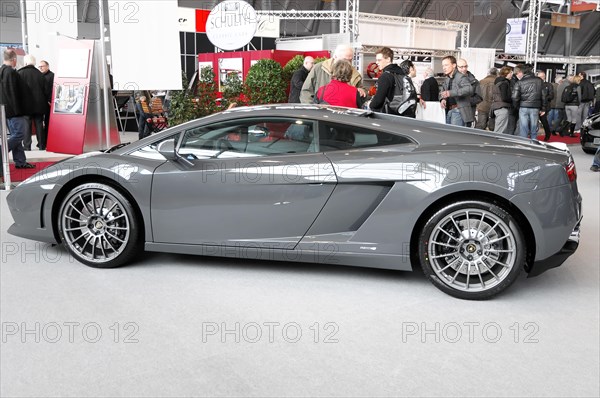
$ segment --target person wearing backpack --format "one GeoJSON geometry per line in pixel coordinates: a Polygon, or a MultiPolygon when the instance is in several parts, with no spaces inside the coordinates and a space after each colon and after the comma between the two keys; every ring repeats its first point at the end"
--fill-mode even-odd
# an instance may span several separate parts
{"type": "MultiPolygon", "coordinates": [[[[581,102],[581,88],[579,84],[582,81],[581,76],[576,76],[572,78],[572,83],[564,90],[561,98],[565,105],[566,116],[569,123],[569,136],[573,137],[576,129],[576,125],[580,122],[580,108],[579,106],[581,102]]],[[[561,136],[564,136],[564,132],[560,131],[561,136]]]]}
{"type": "Polygon", "coordinates": [[[402,68],[396,64],[392,63],[394,53],[389,47],[382,47],[376,51],[376,62],[379,68],[382,72],[376,84],[377,90],[375,94],[372,98],[369,105],[370,109],[374,111],[383,113],[390,112],[388,104],[393,101],[397,91],[399,95],[403,95],[403,82],[406,75],[402,68]]]}
{"type": "Polygon", "coordinates": [[[592,107],[595,95],[595,90],[594,86],[587,78],[586,72],[581,72],[577,75],[581,77],[580,87],[581,89],[581,102],[579,106],[580,112],[580,122],[576,128],[576,130],[580,130],[580,125],[588,116],[590,107],[592,107]]]}

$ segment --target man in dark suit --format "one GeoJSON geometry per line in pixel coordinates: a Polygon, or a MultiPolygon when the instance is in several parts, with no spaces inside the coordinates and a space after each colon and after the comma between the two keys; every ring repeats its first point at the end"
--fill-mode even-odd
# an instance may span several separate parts
{"type": "Polygon", "coordinates": [[[50,117],[50,113],[53,90],[54,80],[54,73],[50,70],[48,61],[42,60],[39,64],[39,68],[43,75],[45,79],[45,95],[48,106],[46,109],[46,112],[44,116],[44,129],[42,137],[38,137],[38,146],[41,150],[45,150],[47,142],[48,133],[50,117]]]}
{"type": "Polygon", "coordinates": [[[439,86],[437,81],[434,76],[433,69],[428,67],[424,73],[425,79],[422,84],[420,90],[420,96],[423,101],[439,101],[439,86]]]}
{"type": "Polygon", "coordinates": [[[35,66],[36,60],[34,56],[29,54],[24,57],[25,66],[21,68],[18,72],[22,79],[29,87],[31,92],[31,97],[27,99],[30,104],[31,109],[29,125],[23,140],[24,151],[30,151],[32,142],[32,127],[34,125],[38,141],[38,147],[45,147],[45,143],[40,146],[40,138],[43,134],[44,129],[43,124],[43,119],[48,106],[45,94],[45,80],[42,73],[35,66]]]}
{"type": "Polygon", "coordinates": [[[289,103],[300,103],[300,93],[302,89],[303,84],[307,77],[314,64],[314,57],[308,56],[304,58],[303,66],[292,75],[290,87],[290,92],[288,100],[289,103]]]}

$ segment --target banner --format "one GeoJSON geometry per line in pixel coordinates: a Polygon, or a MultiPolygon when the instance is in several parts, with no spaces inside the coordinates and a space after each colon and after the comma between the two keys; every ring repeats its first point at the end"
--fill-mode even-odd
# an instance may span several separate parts
{"type": "Polygon", "coordinates": [[[527,18],[508,18],[506,26],[505,49],[505,53],[509,54],[522,55],[526,54],[527,28],[527,18]]]}
{"type": "Polygon", "coordinates": [[[110,37],[112,61],[113,89],[118,90],[181,90],[181,74],[178,11],[177,2],[166,0],[160,0],[133,2],[128,2],[109,0],[110,37]]]}

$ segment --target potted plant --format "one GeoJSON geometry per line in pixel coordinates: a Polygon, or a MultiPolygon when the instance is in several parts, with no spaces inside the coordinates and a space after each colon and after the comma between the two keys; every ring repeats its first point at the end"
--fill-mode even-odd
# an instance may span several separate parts
{"type": "Polygon", "coordinates": [[[274,103],[282,103],[287,101],[286,92],[287,85],[283,77],[283,69],[280,64],[273,60],[269,59],[262,59],[252,66],[248,72],[244,86],[244,94],[248,100],[248,104],[252,105],[274,103]]]}

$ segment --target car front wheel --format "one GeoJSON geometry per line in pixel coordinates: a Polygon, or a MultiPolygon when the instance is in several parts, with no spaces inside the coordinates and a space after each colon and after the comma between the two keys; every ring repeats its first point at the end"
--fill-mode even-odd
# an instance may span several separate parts
{"type": "Polygon", "coordinates": [[[87,183],[76,187],[67,194],[60,208],[58,220],[59,232],[62,242],[70,253],[79,261],[92,267],[103,268],[112,268],[125,264],[135,255],[140,246],[139,225],[133,208],[129,201],[120,192],[108,185],[99,183],[87,183]]]}
{"type": "Polygon", "coordinates": [[[436,287],[457,298],[477,300],[488,299],[503,291],[515,281],[523,269],[526,249],[522,233],[514,218],[498,205],[482,201],[461,201],[446,206],[437,211],[426,223],[423,229],[419,243],[419,257],[421,266],[425,274],[436,287]]]}

